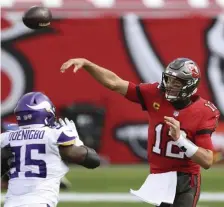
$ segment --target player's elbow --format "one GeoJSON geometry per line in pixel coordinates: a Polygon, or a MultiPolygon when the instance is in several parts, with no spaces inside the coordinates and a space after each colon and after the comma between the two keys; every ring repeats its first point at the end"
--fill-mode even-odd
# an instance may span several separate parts
{"type": "Polygon", "coordinates": [[[104,84],[105,87],[113,91],[116,91],[117,89],[117,85],[115,80],[108,80],[110,81],[106,81],[104,84]]]}
{"type": "Polygon", "coordinates": [[[80,146],[86,149],[87,151],[85,157],[85,159],[80,163],[79,164],[89,169],[94,169],[100,166],[100,159],[99,155],[95,152],[96,151],[92,149],[85,146],[80,146]]]}
{"type": "Polygon", "coordinates": [[[123,86],[122,86],[124,81],[125,80],[123,80],[115,74],[112,74],[110,78],[105,81],[105,86],[111,90],[116,92],[120,92],[120,91],[123,86]]]}
{"type": "Polygon", "coordinates": [[[206,170],[207,170],[213,165],[209,163],[205,163],[201,166],[206,170]]]}
{"type": "Polygon", "coordinates": [[[128,88],[129,82],[121,79],[120,78],[117,78],[117,80],[113,82],[112,86],[111,84],[111,90],[116,92],[124,96],[126,95],[128,88]]]}
{"type": "Polygon", "coordinates": [[[111,90],[116,92],[118,91],[120,87],[120,83],[121,79],[115,74],[111,72],[110,71],[108,75],[107,73],[107,78],[105,78],[104,85],[106,87],[111,90]]]}
{"type": "Polygon", "coordinates": [[[213,165],[213,153],[212,152],[208,152],[208,155],[207,155],[205,160],[204,161],[202,167],[207,170],[208,169],[213,165]]]}
{"type": "Polygon", "coordinates": [[[87,151],[84,148],[75,146],[76,145],[71,145],[69,146],[60,146],[59,149],[60,155],[63,161],[65,161],[67,163],[71,163],[75,164],[79,163],[85,159],[87,151]]]}

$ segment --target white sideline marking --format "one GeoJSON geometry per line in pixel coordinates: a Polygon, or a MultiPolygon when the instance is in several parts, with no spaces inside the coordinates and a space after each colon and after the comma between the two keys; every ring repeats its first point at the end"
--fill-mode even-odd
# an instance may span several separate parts
{"type": "MultiPolygon", "coordinates": [[[[143,202],[136,197],[128,193],[60,193],[60,202],[107,202],[143,202]]],[[[202,192],[200,198],[200,202],[209,202],[217,202],[224,201],[224,192],[220,193],[218,193],[202,192]]],[[[3,202],[5,198],[5,194],[1,194],[1,202],[3,202]]]]}

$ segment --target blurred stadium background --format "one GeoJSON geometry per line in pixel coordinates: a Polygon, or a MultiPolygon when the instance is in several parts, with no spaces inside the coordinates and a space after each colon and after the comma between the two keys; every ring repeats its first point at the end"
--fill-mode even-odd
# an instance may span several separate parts
{"type": "MultiPolygon", "coordinates": [[[[215,149],[215,164],[213,168],[207,171],[202,171],[202,193],[199,206],[204,207],[224,207],[224,86],[224,0],[45,0],[41,1],[23,0],[0,0],[1,12],[1,131],[6,130],[7,123],[14,123],[13,109],[19,97],[26,92],[33,91],[43,91],[54,101],[58,111],[58,116],[66,116],[75,121],[80,135],[85,144],[96,149],[100,153],[103,164],[101,168],[92,171],[72,165],[71,170],[66,177],[70,183],[61,192],[59,207],[70,207],[74,206],[87,207],[127,207],[151,206],[135,199],[129,193],[130,188],[137,189],[141,186],[149,171],[146,161],[147,123],[147,115],[141,111],[140,107],[109,91],[101,86],[82,70],[74,76],[71,71],[62,75],[59,71],[61,64],[69,58],[78,57],[84,57],[110,69],[125,79],[138,83],[158,81],[161,77],[161,73],[169,62],[177,57],[190,57],[198,63],[202,71],[202,78],[199,92],[203,97],[212,101],[218,106],[222,115],[217,131],[213,136],[213,141],[215,149]],[[50,28],[35,31],[27,29],[22,23],[21,18],[23,11],[31,6],[41,4],[49,7],[52,11],[54,20],[50,28]]],[[[6,184],[7,178],[2,181],[2,202],[4,199],[4,188],[6,184]]]]}

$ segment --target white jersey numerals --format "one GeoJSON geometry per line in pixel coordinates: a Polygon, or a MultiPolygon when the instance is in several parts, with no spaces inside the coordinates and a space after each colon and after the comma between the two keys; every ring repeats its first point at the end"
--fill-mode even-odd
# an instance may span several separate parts
{"type": "Polygon", "coordinates": [[[205,102],[205,106],[210,108],[213,112],[218,109],[216,107],[214,104],[209,101],[208,100],[206,104],[205,102]]]}
{"type": "MultiPolygon", "coordinates": [[[[157,154],[161,154],[162,152],[161,145],[162,133],[164,125],[162,124],[160,124],[155,127],[156,136],[156,140],[154,145],[152,151],[157,154]]],[[[175,143],[174,141],[168,141],[165,148],[165,156],[175,158],[183,159],[184,157],[184,152],[180,151],[179,153],[173,153],[172,150],[173,146],[177,146],[178,147],[175,143]]],[[[185,134],[187,133],[182,130],[181,131],[182,135],[186,137],[187,135],[185,134]]]]}

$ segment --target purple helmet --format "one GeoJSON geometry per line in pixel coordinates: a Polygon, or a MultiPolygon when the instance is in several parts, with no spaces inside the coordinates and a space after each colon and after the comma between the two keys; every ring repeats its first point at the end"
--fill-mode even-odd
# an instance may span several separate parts
{"type": "Polygon", "coordinates": [[[33,92],[25,94],[21,97],[16,106],[14,110],[15,115],[19,126],[35,124],[43,124],[47,126],[54,126],[55,120],[55,108],[53,104],[49,98],[47,96],[40,92],[33,92]]]}

